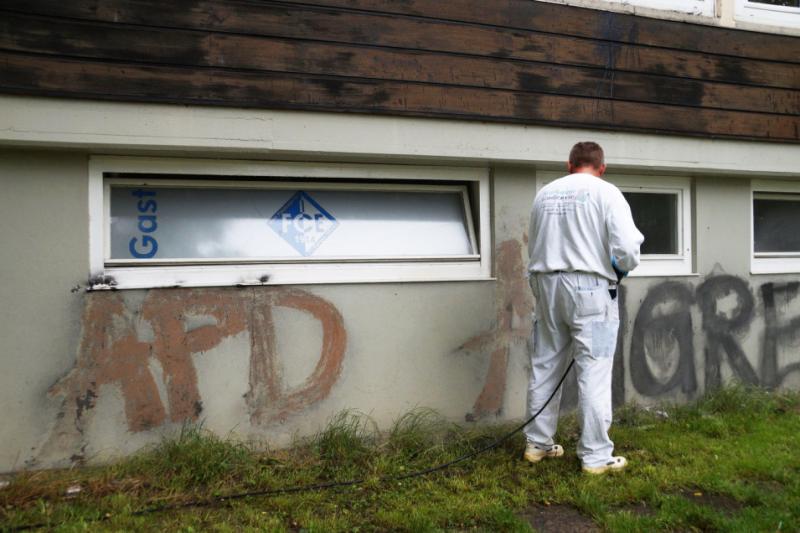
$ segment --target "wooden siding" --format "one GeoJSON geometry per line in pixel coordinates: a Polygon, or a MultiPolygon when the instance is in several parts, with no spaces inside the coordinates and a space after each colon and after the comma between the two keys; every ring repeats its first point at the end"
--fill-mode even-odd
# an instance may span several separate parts
{"type": "Polygon", "coordinates": [[[4,0],[0,5],[0,92],[100,99],[411,115],[791,142],[800,142],[800,38],[756,33],[644,18],[525,0],[339,0],[274,1],[242,0],[4,0]]]}

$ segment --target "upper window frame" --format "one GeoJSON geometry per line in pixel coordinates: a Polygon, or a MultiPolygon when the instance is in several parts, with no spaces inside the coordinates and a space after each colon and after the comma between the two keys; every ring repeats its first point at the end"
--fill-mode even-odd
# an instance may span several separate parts
{"type": "Polygon", "coordinates": [[[348,163],[323,163],[204,159],[92,156],[89,163],[89,213],[90,289],[265,285],[491,280],[491,248],[489,186],[489,173],[486,167],[425,166],[348,163]],[[210,181],[203,180],[202,186],[223,186],[227,188],[296,188],[305,184],[319,188],[344,189],[357,185],[358,190],[413,190],[417,191],[467,188],[464,197],[471,197],[475,204],[470,210],[465,204],[469,235],[475,253],[464,257],[355,258],[243,260],[183,261],[163,260],[145,263],[134,260],[115,261],[108,259],[110,197],[108,193],[112,183],[131,184],[154,183],[153,174],[159,174],[158,186],[201,186],[192,176],[214,176],[210,181]],[[242,178],[263,178],[263,180],[242,182],[242,178]],[[105,177],[110,173],[122,174],[126,177],[105,177]],[[279,183],[274,180],[287,178],[292,182],[279,183]],[[383,184],[374,180],[390,180],[394,183],[383,184]],[[359,185],[358,180],[371,180],[359,185]]]}
{"type": "Polygon", "coordinates": [[[604,0],[604,4],[638,7],[662,11],[668,11],[702,17],[714,17],[716,13],[716,4],[715,0],[604,0]]]}
{"type": "MultiPolygon", "coordinates": [[[[679,196],[676,204],[678,211],[676,219],[678,224],[677,233],[677,248],[682,252],[677,254],[642,254],[639,266],[630,273],[631,277],[694,276],[693,224],[691,178],[670,176],[615,174],[611,173],[603,176],[604,179],[618,187],[623,192],[667,193],[679,196]]],[[[537,191],[546,184],[564,175],[558,172],[548,171],[539,174],[540,178],[537,191]]]]}
{"type": "Polygon", "coordinates": [[[800,8],[788,6],[778,6],[748,1],[750,0],[735,0],[734,15],[736,21],[757,24],[761,24],[789,28],[800,28],[800,8]]]}
{"type": "Polygon", "coordinates": [[[800,273],[800,252],[755,252],[755,228],[754,205],[755,196],[760,193],[789,194],[800,194],[800,182],[796,181],[766,180],[751,180],[751,187],[749,203],[750,215],[750,242],[751,274],[769,274],[800,273]]]}
{"type": "Polygon", "coordinates": [[[716,4],[715,0],[622,0],[622,3],[632,5],[649,8],[662,10],[675,11],[698,16],[711,17],[715,16],[716,4]]]}

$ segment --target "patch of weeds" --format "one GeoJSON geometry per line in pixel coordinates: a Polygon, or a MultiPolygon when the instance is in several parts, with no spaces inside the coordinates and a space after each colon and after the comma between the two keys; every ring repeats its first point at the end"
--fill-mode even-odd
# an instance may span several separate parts
{"type": "Polygon", "coordinates": [[[184,424],[176,438],[165,438],[160,444],[133,457],[118,466],[119,474],[132,476],[144,474],[158,486],[194,490],[234,479],[237,474],[253,467],[257,461],[257,457],[247,444],[231,439],[224,439],[194,424],[184,424]]]}
{"type": "Polygon", "coordinates": [[[450,425],[439,413],[432,409],[424,408],[418,408],[404,414],[396,419],[388,433],[386,445],[387,449],[402,456],[411,458],[416,457],[437,443],[441,443],[441,437],[450,425]]]}
{"type": "Polygon", "coordinates": [[[311,447],[323,461],[332,466],[342,467],[346,465],[354,465],[363,464],[368,457],[374,453],[378,436],[377,425],[366,415],[354,410],[346,410],[338,413],[330,419],[326,427],[311,440],[311,447]]]}
{"type": "Polygon", "coordinates": [[[745,412],[756,415],[764,415],[775,412],[780,404],[779,396],[763,388],[736,383],[709,393],[698,402],[696,406],[701,412],[712,414],[740,413],[745,412]]]}
{"type": "Polygon", "coordinates": [[[614,415],[614,425],[621,427],[636,427],[646,429],[651,429],[658,423],[670,418],[669,412],[672,407],[665,404],[657,406],[645,407],[632,403],[628,403],[616,409],[614,415]]]}

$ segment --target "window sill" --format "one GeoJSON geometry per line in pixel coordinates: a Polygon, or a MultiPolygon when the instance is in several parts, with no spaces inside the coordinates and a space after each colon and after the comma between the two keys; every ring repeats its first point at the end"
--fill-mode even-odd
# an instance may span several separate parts
{"type": "Polygon", "coordinates": [[[642,278],[685,277],[699,277],[701,274],[697,272],[658,272],[660,271],[648,272],[639,274],[634,270],[628,277],[633,279],[638,278],[642,278]]]}
{"type": "Polygon", "coordinates": [[[202,265],[159,267],[110,267],[105,269],[102,275],[95,276],[88,286],[88,290],[144,289],[155,288],[182,287],[246,286],[386,283],[470,281],[484,281],[494,279],[483,271],[480,262],[412,263],[358,263],[223,265],[202,265]]]}
{"type": "Polygon", "coordinates": [[[774,262],[754,261],[751,265],[750,273],[753,275],[788,274],[800,274],[800,261],[780,261],[774,262]]]}

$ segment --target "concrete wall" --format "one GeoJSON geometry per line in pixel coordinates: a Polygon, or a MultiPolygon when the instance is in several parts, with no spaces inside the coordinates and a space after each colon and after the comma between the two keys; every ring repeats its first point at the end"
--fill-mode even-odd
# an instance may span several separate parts
{"type": "MultiPolygon", "coordinates": [[[[536,190],[536,168],[554,168],[558,159],[539,154],[528,163],[487,161],[491,168],[495,280],[464,282],[105,291],[88,293],[72,289],[85,283],[88,272],[87,180],[89,147],[45,146],[34,140],[38,148],[8,147],[0,153],[0,241],[4,255],[0,268],[0,350],[4,371],[0,376],[0,403],[7,414],[0,428],[0,471],[102,460],[131,452],[178,429],[186,420],[200,422],[214,431],[279,446],[320,429],[334,412],[353,407],[369,414],[383,427],[414,406],[434,407],[453,420],[493,421],[523,416],[533,302],[524,279],[525,249],[529,205],[536,190]]],[[[616,359],[615,402],[687,400],[733,378],[770,387],[800,387],[800,293],[797,275],[750,275],[749,177],[726,172],[713,162],[734,145],[713,142],[706,159],[695,159],[680,172],[694,179],[696,277],[628,279],[623,294],[623,331],[616,359]]],[[[636,165],[616,164],[619,172],[641,172],[651,137],[553,131],[540,145],[564,135],[564,153],[575,136],[607,137],[609,146],[626,148],[614,157],[638,157],[636,165]]],[[[677,165],[669,143],[702,143],[706,141],[665,139],[657,165],[677,165]]],[[[415,163],[420,158],[397,151],[383,156],[415,163]]],[[[574,383],[569,383],[564,406],[575,404],[574,383]]],[[[779,157],[762,163],[779,173],[779,157]]],[[[120,146],[117,153],[142,153],[137,148],[120,146]]],[[[532,135],[528,128],[518,127],[519,135],[532,135]]],[[[769,174],[748,170],[753,178],[769,174]]],[[[797,156],[787,150],[784,161],[797,156]]]]}

